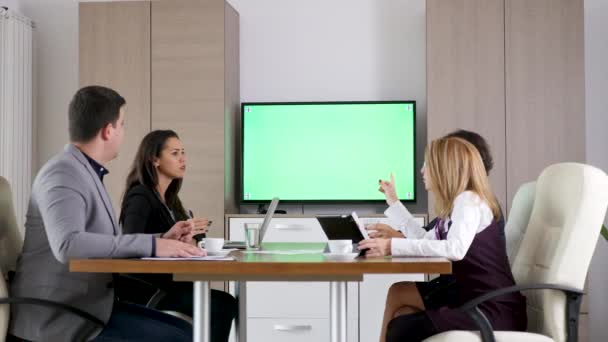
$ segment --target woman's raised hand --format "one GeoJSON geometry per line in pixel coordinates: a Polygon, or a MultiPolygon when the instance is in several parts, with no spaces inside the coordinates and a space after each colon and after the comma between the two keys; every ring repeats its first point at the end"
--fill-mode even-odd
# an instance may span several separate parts
{"type": "Polygon", "coordinates": [[[391,205],[399,200],[396,193],[394,176],[391,172],[390,177],[390,181],[388,181],[380,179],[379,182],[379,191],[383,193],[384,193],[387,202],[390,206],[391,205]]]}

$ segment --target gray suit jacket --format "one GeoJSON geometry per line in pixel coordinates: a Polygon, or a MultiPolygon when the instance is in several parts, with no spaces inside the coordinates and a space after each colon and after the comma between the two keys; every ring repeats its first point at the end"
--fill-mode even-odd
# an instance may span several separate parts
{"type": "MultiPolygon", "coordinates": [[[[70,273],[68,267],[69,259],[80,258],[122,258],[151,256],[154,236],[145,234],[121,235],[119,227],[106,189],[82,152],[69,143],[64,150],[45,164],[38,174],[34,182],[25,224],[25,239],[23,249],[17,264],[16,274],[11,286],[11,296],[42,298],[69,304],[92,314],[107,323],[112,311],[114,296],[111,274],[81,273],[70,273]]],[[[57,309],[30,305],[12,305],[10,332],[18,337],[36,341],[83,341],[91,339],[98,335],[101,329],[76,315],[57,309]]]]}

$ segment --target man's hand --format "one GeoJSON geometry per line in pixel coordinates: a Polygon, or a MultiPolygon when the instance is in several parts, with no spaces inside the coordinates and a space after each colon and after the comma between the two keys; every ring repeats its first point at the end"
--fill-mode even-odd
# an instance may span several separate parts
{"type": "Polygon", "coordinates": [[[186,243],[179,241],[169,239],[161,238],[156,238],[156,248],[155,255],[158,257],[189,257],[206,256],[206,251],[196,246],[186,243]]]}
{"type": "Polygon", "coordinates": [[[396,193],[394,176],[391,172],[390,177],[390,181],[391,182],[380,179],[379,182],[379,191],[383,193],[385,195],[388,205],[391,205],[399,200],[396,193]]]}
{"type": "Polygon", "coordinates": [[[404,236],[401,232],[394,229],[390,226],[386,224],[379,223],[377,224],[373,224],[365,227],[369,232],[369,238],[404,238],[404,236]]]}
{"type": "Polygon", "coordinates": [[[170,230],[162,234],[162,238],[165,239],[175,240],[179,240],[183,241],[185,239],[189,236],[191,237],[192,232],[193,228],[193,224],[188,221],[178,221],[170,230]]]}
{"type": "Polygon", "coordinates": [[[366,252],[365,257],[380,257],[392,254],[391,253],[391,239],[375,238],[377,239],[367,239],[359,242],[358,247],[359,250],[370,249],[366,252]]]}

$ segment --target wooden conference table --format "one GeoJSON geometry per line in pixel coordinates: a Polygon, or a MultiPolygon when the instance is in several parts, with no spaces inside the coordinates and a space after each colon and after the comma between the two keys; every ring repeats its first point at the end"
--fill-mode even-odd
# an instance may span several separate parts
{"type": "Polygon", "coordinates": [[[451,274],[451,262],[444,258],[420,258],[394,257],[346,260],[328,260],[322,253],[314,252],[323,250],[326,243],[263,243],[262,252],[236,251],[229,254],[236,260],[230,261],[154,260],[128,259],[79,259],[70,261],[70,272],[117,273],[149,273],[172,274],[176,281],[190,281],[194,283],[194,304],[193,318],[194,342],[208,342],[210,330],[210,290],[209,281],[238,281],[240,289],[244,290],[246,281],[330,281],[330,342],[346,342],[346,296],[347,282],[361,282],[365,274],[404,274],[408,273],[425,274],[451,274]],[[293,251],[303,251],[294,255],[293,251]]]}

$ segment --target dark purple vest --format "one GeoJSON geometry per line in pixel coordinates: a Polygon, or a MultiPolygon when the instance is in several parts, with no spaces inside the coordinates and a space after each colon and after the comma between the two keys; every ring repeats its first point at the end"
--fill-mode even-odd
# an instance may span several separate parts
{"type": "MultiPolygon", "coordinates": [[[[504,238],[504,220],[492,223],[482,231],[476,235],[464,258],[452,263],[452,271],[458,287],[459,298],[456,302],[460,305],[481,295],[497,289],[515,285],[515,283],[508,260],[504,238]]],[[[480,307],[492,325],[495,330],[525,330],[527,325],[526,308],[526,299],[519,292],[498,297],[485,302],[480,307]]],[[[465,313],[457,309],[447,307],[437,310],[429,310],[428,314],[440,331],[457,329],[478,330],[465,313]]],[[[435,228],[438,239],[446,240],[448,231],[443,230],[443,220],[437,220],[435,228]]]]}

